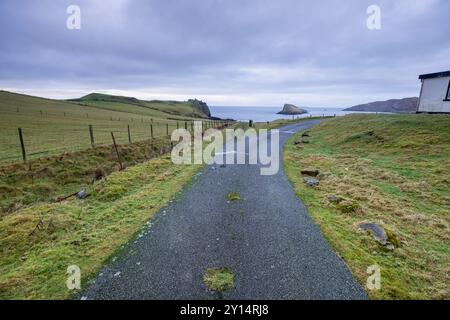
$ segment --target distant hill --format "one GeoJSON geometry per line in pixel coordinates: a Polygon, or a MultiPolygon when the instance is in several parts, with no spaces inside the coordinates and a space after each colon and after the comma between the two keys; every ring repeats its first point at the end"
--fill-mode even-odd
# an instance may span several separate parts
{"type": "Polygon", "coordinates": [[[411,113],[416,112],[417,107],[418,99],[417,97],[408,97],[410,98],[396,99],[392,99],[385,101],[379,101],[363,104],[357,105],[343,110],[345,111],[354,111],[377,112],[404,113],[411,113]]]}
{"type": "Polygon", "coordinates": [[[92,93],[77,99],[71,99],[66,101],[74,102],[79,104],[104,108],[109,109],[117,110],[118,108],[123,109],[124,106],[129,105],[133,110],[135,106],[171,114],[172,115],[199,118],[209,118],[211,115],[209,108],[206,103],[196,99],[191,99],[187,101],[166,101],[154,100],[150,101],[142,100],[132,97],[120,96],[97,93],[92,93]]]}
{"type": "Polygon", "coordinates": [[[94,101],[103,101],[112,102],[127,103],[140,105],[140,101],[137,99],[133,97],[118,96],[96,93],[92,93],[87,95],[86,95],[78,99],[70,99],[69,101],[79,102],[94,101]]]}

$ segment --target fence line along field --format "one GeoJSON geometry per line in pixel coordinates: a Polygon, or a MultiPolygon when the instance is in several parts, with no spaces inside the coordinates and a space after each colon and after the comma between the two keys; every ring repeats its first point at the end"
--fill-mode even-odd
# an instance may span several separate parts
{"type": "Polygon", "coordinates": [[[211,126],[212,123],[207,116],[188,102],[178,102],[144,101],[131,98],[92,94],[80,99],[65,101],[46,99],[0,91],[0,125],[1,129],[0,140],[0,163],[9,163],[22,161],[22,152],[18,129],[21,128],[27,159],[33,159],[73,151],[78,151],[91,147],[91,129],[95,145],[112,144],[111,132],[114,132],[117,143],[124,144],[134,141],[146,140],[155,137],[165,136],[176,128],[191,128],[192,121],[197,120],[207,121],[211,126]]]}

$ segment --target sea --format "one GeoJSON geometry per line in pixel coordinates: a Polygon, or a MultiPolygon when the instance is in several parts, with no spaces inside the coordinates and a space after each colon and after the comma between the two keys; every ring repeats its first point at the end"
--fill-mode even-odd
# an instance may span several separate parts
{"type": "MultiPolygon", "coordinates": [[[[247,106],[210,106],[210,109],[212,116],[224,119],[232,119],[240,121],[245,121],[252,120],[256,122],[261,122],[270,121],[278,119],[292,119],[293,115],[285,115],[277,114],[277,112],[281,111],[282,107],[269,107],[247,106]]],[[[295,115],[295,118],[299,117],[322,116],[340,116],[356,112],[343,111],[343,108],[328,108],[316,107],[318,108],[301,107],[309,112],[307,114],[295,115]]]]}

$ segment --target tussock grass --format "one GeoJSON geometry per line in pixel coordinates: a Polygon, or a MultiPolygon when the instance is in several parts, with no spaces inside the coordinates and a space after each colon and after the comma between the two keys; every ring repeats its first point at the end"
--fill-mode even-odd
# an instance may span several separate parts
{"type": "Polygon", "coordinates": [[[66,270],[69,265],[79,265],[82,273],[82,285],[97,272],[102,265],[121,245],[126,243],[144,224],[148,219],[171,198],[175,196],[197,171],[201,166],[197,165],[187,166],[177,166],[172,163],[169,156],[164,156],[130,167],[123,171],[111,173],[106,179],[96,182],[90,190],[91,196],[84,200],[72,199],[58,203],[50,203],[40,202],[1,217],[0,222],[0,299],[40,299],[69,298],[73,293],[66,288],[66,270]]]}
{"type": "MultiPolygon", "coordinates": [[[[0,216],[13,212],[23,207],[40,201],[45,202],[51,201],[58,197],[70,194],[80,190],[83,186],[88,188],[92,183],[98,170],[106,174],[119,170],[119,166],[116,153],[112,146],[101,146],[96,148],[33,160],[26,164],[22,163],[0,166],[0,216]]],[[[168,139],[161,138],[150,141],[145,141],[124,145],[118,145],[122,163],[126,166],[130,166],[158,156],[169,151],[170,143],[168,139]]]]}
{"type": "Polygon", "coordinates": [[[298,195],[306,204],[311,215],[335,250],[347,263],[358,280],[365,286],[367,277],[366,270],[369,265],[377,264],[381,267],[382,287],[380,291],[367,291],[372,299],[450,299],[449,271],[450,263],[450,117],[438,115],[350,115],[328,120],[310,130],[310,144],[299,147],[293,144],[301,135],[295,135],[286,143],[285,156],[285,170],[298,195]],[[369,235],[358,228],[361,222],[373,222],[381,224],[385,229],[389,239],[396,247],[391,253],[378,245],[369,235]],[[306,167],[320,168],[320,185],[313,189],[304,185],[300,170],[306,167]],[[331,194],[344,199],[337,204],[327,200],[331,194]]]}

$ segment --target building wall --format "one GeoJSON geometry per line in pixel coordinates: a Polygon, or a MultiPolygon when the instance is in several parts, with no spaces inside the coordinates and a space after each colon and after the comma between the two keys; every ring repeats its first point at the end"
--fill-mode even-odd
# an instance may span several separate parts
{"type": "Polygon", "coordinates": [[[450,77],[442,77],[438,78],[423,79],[422,85],[421,94],[418,107],[418,112],[443,112],[450,113],[450,101],[444,101],[446,97],[447,91],[449,85],[450,77]]]}

